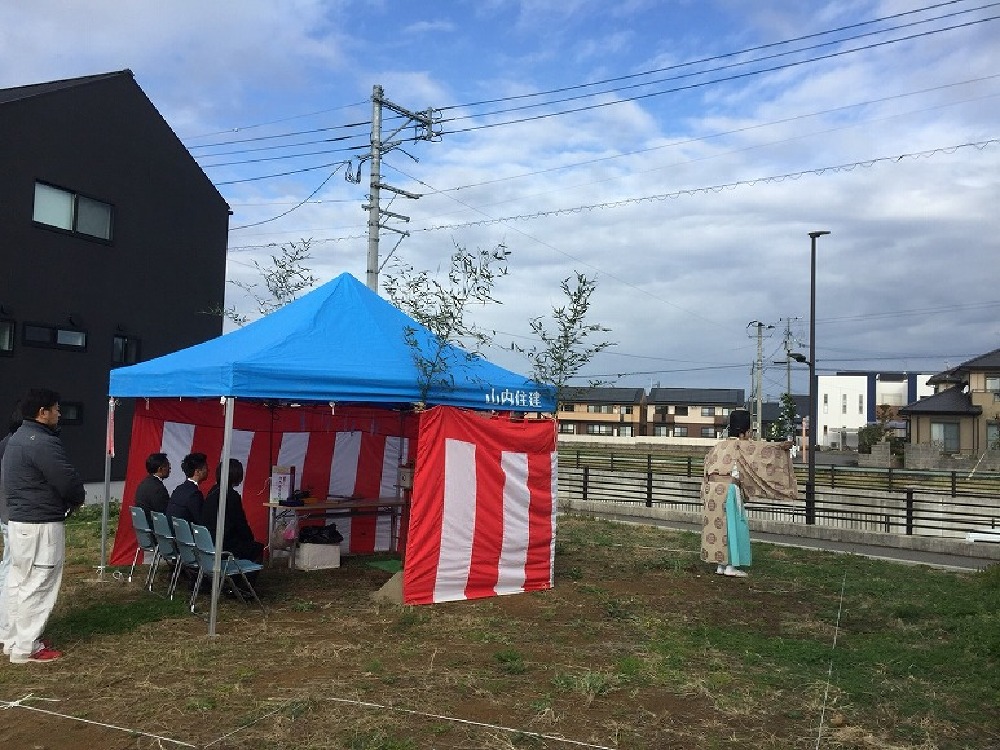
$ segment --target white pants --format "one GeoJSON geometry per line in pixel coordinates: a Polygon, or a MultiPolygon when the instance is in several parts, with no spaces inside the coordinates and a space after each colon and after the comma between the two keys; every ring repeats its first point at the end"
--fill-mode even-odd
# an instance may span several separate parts
{"type": "Polygon", "coordinates": [[[11,550],[11,562],[6,585],[8,625],[12,636],[11,657],[26,657],[33,653],[56,602],[61,583],[65,553],[65,529],[63,521],[37,524],[10,521],[8,534],[11,550]]]}
{"type": "Polygon", "coordinates": [[[11,558],[11,550],[7,524],[0,523],[0,530],[2,530],[3,548],[3,555],[0,564],[0,639],[3,643],[5,651],[9,652],[13,639],[12,630],[9,625],[8,610],[8,592],[7,581],[11,558]]]}

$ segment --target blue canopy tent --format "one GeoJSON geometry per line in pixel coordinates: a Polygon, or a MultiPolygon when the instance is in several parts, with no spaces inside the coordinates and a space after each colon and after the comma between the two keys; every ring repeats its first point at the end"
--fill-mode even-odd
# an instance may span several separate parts
{"type": "MultiPolygon", "coordinates": [[[[109,433],[113,422],[114,398],[221,397],[226,403],[226,433],[223,444],[221,485],[226,487],[234,398],[366,404],[403,409],[419,404],[521,412],[555,412],[554,390],[448,344],[440,344],[431,332],[345,272],[334,279],[284,307],[244,327],[198,345],[171,354],[111,372],[109,391],[109,433]],[[422,373],[417,360],[441,362],[430,379],[422,373]]],[[[106,466],[105,519],[102,534],[102,572],[106,561],[107,506],[110,500],[110,440],[106,466]]],[[[218,582],[214,588],[209,632],[214,632],[218,582]]],[[[219,519],[223,519],[225,493],[221,493],[219,519]]],[[[222,550],[220,520],[217,550],[222,550]]]]}
{"type": "Polygon", "coordinates": [[[424,394],[412,344],[407,341],[407,330],[424,358],[433,358],[439,349],[431,332],[345,272],[298,300],[238,330],[178,352],[111,372],[109,395],[117,397],[223,397],[329,401],[407,406],[420,402],[478,409],[500,409],[518,411],[553,411],[555,404],[551,389],[447,344],[440,351],[448,382],[433,382],[424,394]]]}

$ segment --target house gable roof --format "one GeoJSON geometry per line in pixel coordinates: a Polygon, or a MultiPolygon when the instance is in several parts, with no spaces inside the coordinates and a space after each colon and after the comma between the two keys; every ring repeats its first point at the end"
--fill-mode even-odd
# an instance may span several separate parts
{"type": "Polygon", "coordinates": [[[959,365],[954,369],[959,371],[988,370],[995,370],[1000,369],[1000,349],[996,349],[973,358],[959,365]]]}
{"type": "Polygon", "coordinates": [[[976,371],[1000,371],[1000,349],[995,349],[991,351],[970,359],[952,368],[933,375],[928,381],[928,384],[935,385],[949,383],[958,383],[965,382],[965,378],[968,373],[976,371]]]}
{"type": "Polygon", "coordinates": [[[571,387],[564,389],[561,400],[565,402],[614,404],[640,404],[644,397],[645,392],[643,388],[595,387],[571,387]]]}
{"type": "Polygon", "coordinates": [[[646,403],[655,404],[717,405],[737,407],[745,405],[745,394],[743,389],[674,388],[652,388],[646,403]]]}
{"type": "Polygon", "coordinates": [[[5,89],[0,89],[0,104],[4,104],[18,101],[100,81],[106,80],[121,76],[133,77],[132,70],[125,70],[33,84],[5,89]]]}
{"type": "Polygon", "coordinates": [[[925,398],[901,408],[899,414],[906,416],[912,416],[940,414],[976,416],[982,414],[982,408],[973,404],[970,395],[960,387],[956,386],[925,398]]]}
{"type": "MultiPolygon", "coordinates": [[[[232,211],[219,190],[201,167],[156,106],[135,79],[133,72],[128,69],[122,70],[33,84],[0,90],[0,107],[29,106],[35,102],[52,106],[47,98],[64,94],[74,102],[68,106],[78,106],[79,102],[89,98],[88,86],[103,89],[111,88],[117,104],[121,104],[124,112],[129,113],[128,107],[148,108],[162,126],[143,130],[143,137],[148,138],[150,143],[169,143],[178,155],[178,162],[185,161],[188,170],[207,185],[231,215],[232,211]]],[[[117,117],[129,117],[119,113],[117,117]]],[[[60,106],[57,99],[54,106],[60,106]]]]}

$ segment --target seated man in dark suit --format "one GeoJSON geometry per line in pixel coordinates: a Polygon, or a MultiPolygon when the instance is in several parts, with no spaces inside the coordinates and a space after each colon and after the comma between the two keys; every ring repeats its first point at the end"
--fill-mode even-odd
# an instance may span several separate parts
{"type": "Polygon", "coordinates": [[[142,480],[136,490],[134,504],[144,510],[151,526],[152,522],[151,511],[165,513],[171,496],[164,485],[164,480],[170,475],[171,465],[166,454],[162,453],[151,453],[146,460],[146,469],[149,475],[142,480]]]}
{"type": "Polygon", "coordinates": [[[181,463],[181,467],[186,479],[173,490],[166,510],[167,516],[185,519],[192,523],[200,523],[204,497],[198,485],[208,477],[207,456],[202,453],[191,453],[184,457],[181,463]]]}
{"type": "MultiPolygon", "coordinates": [[[[238,459],[230,459],[228,483],[229,487],[226,500],[223,547],[224,551],[231,552],[235,557],[260,563],[262,561],[264,545],[256,540],[246,518],[241,496],[235,489],[244,480],[244,468],[238,459]]],[[[200,523],[208,528],[215,542],[220,495],[221,463],[216,470],[216,484],[209,492],[202,506],[202,513],[200,523]]]]}

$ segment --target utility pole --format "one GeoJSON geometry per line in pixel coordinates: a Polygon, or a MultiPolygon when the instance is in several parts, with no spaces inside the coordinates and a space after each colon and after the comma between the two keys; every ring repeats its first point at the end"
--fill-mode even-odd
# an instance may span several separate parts
{"type": "Polygon", "coordinates": [[[748,323],[748,327],[755,325],[757,329],[757,352],[752,389],[752,404],[754,408],[752,412],[752,421],[755,427],[756,439],[762,439],[762,382],[763,360],[763,329],[773,329],[774,325],[767,325],[762,322],[755,320],[748,323]]]}
{"type": "MultiPolygon", "coordinates": [[[[791,379],[791,361],[793,360],[791,342],[792,342],[791,325],[792,320],[796,320],[799,318],[784,318],[785,325],[784,340],[786,375],[786,394],[791,403],[792,396],[791,379]]],[[[791,440],[794,438],[794,419],[795,413],[785,415],[788,419],[788,423],[786,427],[786,439],[791,440]]],[[[782,414],[784,414],[784,404],[782,404],[782,414]]]]}
{"type": "Polygon", "coordinates": [[[790,347],[791,332],[790,327],[790,319],[785,319],[786,324],[784,340],[786,372],[786,393],[791,395],[791,368],[790,364],[791,360],[790,355],[791,348],[790,347]]]}
{"type": "Polygon", "coordinates": [[[386,99],[381,85],[373,85],[371,143],[369,157],[371,161],[369,202],[362,207],[368,211],[368,240],[366,284],[372,291],[378,292],[379,256],[379,244],[380,230],[384,229],[398,233],[403,237],[409,236],[408,232],[397,229],[382,222],[383,217],[389,217],[408,222],[410,217],[380,208],[380,191],[384,189],[411,199],[419,199],[420,195],[383,183],[381,179],[381,156],[409,140],[432,140],[440,134],[434,131],[435,116],[432,108],[419,112],[412,112],[386,99]],[[403,117],[403,123],[384,139],[382,135],[382,108],[387,108],[403,117]],[[418,131],[413,137],[395,140],[399,133],[412,123],[418,131]]]}

